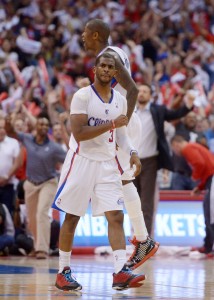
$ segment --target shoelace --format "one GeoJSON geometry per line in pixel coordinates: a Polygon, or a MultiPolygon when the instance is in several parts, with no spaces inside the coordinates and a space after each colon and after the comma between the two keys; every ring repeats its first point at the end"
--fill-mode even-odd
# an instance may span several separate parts
{"type": "Polygon", "coordinates": [[[70,272],[65,274],[66,279],[68,282],[75,281],[76,281],[76,280],[75,276],[72,275],[72,271],[70,271],[70,272]]]}
{"type": "Polygon", "coordinates": [[[146,255],[146,251],[149,245],[153,246],[153,244],[151,240],[147,240],[144,244],[143,242],[143,248],[141,250],[142,244],[140,243],[139,243],[135,246],[136,248],[133,254],[130,258],[134,263],[139,260],[146,255]]]}
{"type": "Polygon", "coordinates": [[[129,273],[132,274],[132,273],[129,267],[127,265],[124,270],[123,268],[121,271],[121,272],[125,273],[129,273]]]}
{"type": "Polygon", "coordinates": [[[139,242],[136,246],[135,244],[135,250],[130,258],[131,260],[136,256],[137,256],[138,251],[140,246],[140,244],[139,242]]]}

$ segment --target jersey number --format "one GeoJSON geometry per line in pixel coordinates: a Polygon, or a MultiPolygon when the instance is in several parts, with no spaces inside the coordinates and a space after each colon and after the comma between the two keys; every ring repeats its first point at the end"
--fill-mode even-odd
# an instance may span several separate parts
{"type": "Polygon", "coordinates": [[[110,130],[110,135],[109,142],[113,142],[113,130],[110,130]]]}

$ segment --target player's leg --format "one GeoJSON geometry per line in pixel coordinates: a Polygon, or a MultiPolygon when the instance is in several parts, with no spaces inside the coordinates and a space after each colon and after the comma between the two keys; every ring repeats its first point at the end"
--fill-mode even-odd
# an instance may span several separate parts
{"type": "Polygon", "coordinates": [[[139,194],[138,196],[137,190],[132,181],[122,181],[123,185],[124,203],[127,212],[134,232],[134,236],[139,240],[143,240],[147,239],[148,235],[148,233],[141,208],[141,204],[139,194]]]}
{"type": "Polygon", "coordinates": [[[94,183],[93,179],[96,169],[95,163],[83,157],[76,155],[67,154],[72,156],[65,160],[65,164],[68,163],[68,166],[64,165],[62,169],[60,181],[56,196],[54,201],[53,208],[57,208],[67,213],[60,231],[59,242],[59,274],[58,272],[55,286],[62,290],[80,290],[82,287],[72,275],[70,267],[70,259],[71,257],[73,240],[76,227],[81,216],[84,216],[87,209],[90,197],[93,189],[94,183]],[[84,175],[87,174],[87,177],[84,175]]]}
{"type": "Polygon", "coordinates": [[[59,270],[57,275],[56,282],[55,286],[59,289],[64,290],[78,290],[82,289],[82,286],[78,283],[74,277],[71,272],[70,265],[71,255],[74,236],[75,230],[77,225],[80,218],[81,217],[69,214],[66,214],[63,224],[60,231],[59,242],[59,270]]]}
{"type": "Polygon", "coordinates": [[[133,274],[129,267],[126,264],[126,251],[125,236],[123,226],[123,212],[119,210],[114,211],[110,211],[104,212],[108,222],[108,234],[109,242],[111,246],[113,251],[114,267],[115,271],[113,275],[113,283],[112,287],[117,290],[122,290],[133,287],[140,287],[145,279],[145,274],[133,274]]]}
{"type": "Polygon", "coordinates": [[[128,184],[123,184],[124,202],[125,207],[127,211],[134,233],[134,237],[130,242],[135,246],[133,253],[129,259],[128,264],[131,269],[135,269],[144,263],[148,259],[154,255],[158,249],[159,243],[155,242],[152,238],[148,236],[148,232],[145,223],[143,214],[141,208],[141,204],[139,195],[136,188],[131,180],[130,182],[124,182],[128,184]]]}
{"type": "Polygon", "coordinates": [[[113,251],[115,273],[113,275],[113,283],[112,288],[119,290],[126,289],[132,287],[139,287],[145,279],[145,274],[139,274],[137,275],[133,274],[129,267],[126,266],[126,253],[125,236],[123,226],[123,209],[122,200],[123,196],[122,189],[121,176],[118,170],[116,160],[101,163],[100,169],[102,170],[99,175],[98,182],[95,187],[94,192],[92,199],[92,209],[93,215],[97,216],[105,214],[108,222],[108,233],[109,241],[113,251]]]}
{"type": "Polygon", "coordinates": [[[126,262],[126,248],[125,237],[123,229],[123,222],[124,216],[122,211],[119,210],[115,211],[110,211],[105,213],[106,218],[108,222],[108,237],[110,245],[113,251],[115,273],[118,273],[122,268],[126,262]]]}

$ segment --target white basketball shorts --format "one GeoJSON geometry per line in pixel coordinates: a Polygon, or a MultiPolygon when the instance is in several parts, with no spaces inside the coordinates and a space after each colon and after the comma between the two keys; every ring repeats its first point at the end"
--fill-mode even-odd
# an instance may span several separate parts
{"type": "Polygon", "coordinates": [[[87,210],[90,198],[91,200],[93,217],[94,216],[104,215],[104,212],[116,210],[123,210],[123,196],[121,178],[117,163],[115,159],[103,162],[90,160],[77,154],[70,150],[69,150],[63,165],[56,195],[52,207],[73,215],[84,216],[87,210]]]}

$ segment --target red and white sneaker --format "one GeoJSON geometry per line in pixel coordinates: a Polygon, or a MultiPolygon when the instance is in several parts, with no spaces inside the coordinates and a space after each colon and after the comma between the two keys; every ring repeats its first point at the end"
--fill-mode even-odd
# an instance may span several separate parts
{"type": "Polygon", "coordinates": [[[202,247],[192,247],[190,251],[198,251],[200,253],[206,253],[206,250],[204,246],[200,246],[202,247]]]}
{"type": "Polygon", "coordinates": [[[66,291],[71,291],[69,290],[76,291],[81,290],[82,288],[82,286],[77,282],[75,277],[72,274],[70,267],[65,267],[62,272],[63,273],[58,273],[57,276],[55,285],[58,289],[66,291]]]}
{"type": "Polygon", "coordinates": [[[149,237],[147,237],[147,240],[143,241],[138,241],[135,236],[132,241],[131,239],[130,241],[135,247],[134,251],[130,258],[128,259],[127,264],[131,270],[133,270],[137,268],[156,253],[159,247],[159,243],[154,241],[154,240],[149,237]]]}
{"type": "Polygon", "coordinates": [[[124,290],[129,288],[133,288],[140,287],[142,286],[145,279],[146,278],[144,274],[133,274],[130,268],[125,264],[123,268],[122,268],[120,272],[116,273],[113,274],[113,281],[112,288],[116,290],[124,290]]]}
{"type": "Polygon", "coordinates": [[[206,258],[210,259],[214,259],[214,252],[210,252],[206,254],[206,258]]]}

